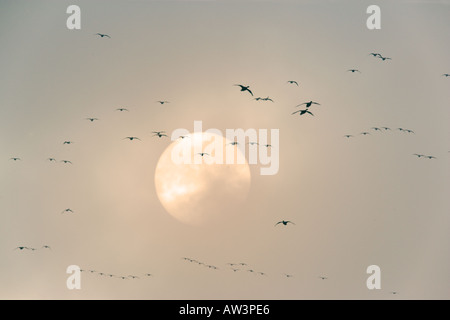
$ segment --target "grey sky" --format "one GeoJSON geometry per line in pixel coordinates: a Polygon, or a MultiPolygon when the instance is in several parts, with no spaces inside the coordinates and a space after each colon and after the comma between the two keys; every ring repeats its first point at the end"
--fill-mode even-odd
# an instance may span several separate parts
{"type": "Polygon", "coordinates": [[[5,299],[129,299],[450,299],[450,242],[449,157],[450,79],[440,75],[450,73],[449,8],[447,1],[380,1],[382,30],[366,29],[366,9],[372,1],[15,1],[0,0],[0,298],[5,299]],[[249,194],[237,217],[213,229],[184,225],[166,213],[155,193],[154,172],[158,159],[170,141],[151,137],[152,130],[193,129],[194,120],[202,120],[204,128],[280,129],[280,169],[276,176],[260,176],[258,164],[251,166],[252,181],[249,194]],[[83,273],[82,291],[67,290],[65,268],[71,264],[119,275],[153,273],[153,278],[125,281],[83,273]],[[81,6],[82,29],[71,31],[66,28],[66,7],[72,3],[81,6]],[[366,267],[373,264],[381,266],[382,290],[366,289],[366,267]],[[292,115],[297,104],[313,99],[322,105],[310,107],[315,117],[292,115]],[[253,270],[265,272],[267,277],[228,269],[227,262],[246,262],[253,270]],[[235,84],[249,84],[256,96],[271,97],[275,102],[255,102],[248,93],[241,93],[235,84]],[[50,244],[52,251],[21,252],[12,250],[19,245],[38,247],[50,244]],[[181,260],[186,256],[221,268],[215,271],[181,260]],[[393,59],[386,62],[368,55],[376,51],[393,59]],[[50,157],[71,160],[73,165],[45,161],[50,157]],[[294,221],[296,225],[273,227],[281,219],[294,221]],[[379,133],[371,127],[389,126],[393,130],[379,133]],[[413,153],[436,156],[434,160],[413,157],[413,153]],[[73,208],[75,215],[61,215],[63,209],[73,208]],[[125,141],[126,136],[139,136],[143,141],[125,141]],[[96,37],[96,32],[111,34],[111,39],[96,37]],[[399,132],[398,127],[414,130],[415,134],[399,132]],[[287,84],[288,79],[299,81],[300,87],[287,84]],[[101,120],[91,123],[85,117],[96,117],[101,120]],[[171,103],[161,106],[156,100],[167,100],[171,103]],[[63,140],[75,141],[73,145],[62,145],[63,140]],[[362,74],[346,72],[353,67],[362,74]],[[125,106],[130,112],[114,111],[125,106]],[[370,130],[369,137],[359,134],[370,130]]]}

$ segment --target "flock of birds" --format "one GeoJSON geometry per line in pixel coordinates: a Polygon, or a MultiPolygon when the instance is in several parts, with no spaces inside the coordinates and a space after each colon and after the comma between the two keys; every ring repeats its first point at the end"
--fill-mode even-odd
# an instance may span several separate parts
{"type": "MultiPolygon", "coordinates": [[[[108,278],[115,278],[125,280],[131,280],[154,276],[148,272],[142,276],[132,275],[116,275],[89,269],[80,269],[84,272],[108,278]]],[[[227,263],[228,269],[234,272],[245,272],[250,274],[254,274],[262,276],[267,276],[266,272],[258,271],[249,267],[247,263],[240,262],[238,263],[227,263]]],[[[304,107],[291,113],[292,116],[297,114],[301,116],[306,115],[314,116],[310,109],[314,106],[320,106],[321,104],[315,101],[310,100],[296,105],[295,108],[304,107]]],[[[183,257],[184,261],[213,270],[220,269],[216,266],[199,261],[195,259],[183,257]]],[[[249,85],[235,84],[233,85],[239,87],[240,91],[250,94],[253,98],[254,94],[249,85]]],[[[392,58],[384,56],[379,53],[371,52],[370,55],[382,61],[392,60],[392,58]]],[[[151,136],[161,138],[168,137],[166,131],[153,131],[151,136]]],[[[34,251],[38,250],[37,248],[25,246],[18,246],[13,250],[26,251],[34,251]]],[[[372,127],[373,132],[385,132],[393,130],[388,127],[372,127]]],[[[290,224],[295,225],[295,223],[289,220],[283,220],[276,222],[275,227],[279,225],[286,226],[290,224]]],[[[268,97],[256,97],[252,100],[274,102],[274,100],[268,97]]],[[[415,153],[416,158],[437,159],[433,156],[415,153]]],[[[414,134],[413,130],[401,128],[397,128],[398,131],[410,134],[414,134]]],[[[132,141],[141,139],[135,136],[128,136],[122,139],[132,141]]],[[[101,38],[111,38],[109,34],[97,33],[94,34],[101,38]]],[[[288,80],[287,84],[299,87],[299,83],[294,80],[288,80]]],[[[75,213],[73,209],[67,208],[60,213],[65,214],[75,213]]],[[[86,120],[92,123],[101,119],[94,117],[87,117],[86,120]]],[[[129,112],[129,108],[121,107],[114,110],[121,112],[129,112]]],[[[168,100],[158,100],[155,102],[161,105],[170,103],[168,100]]],[[[346,72],[357,73],[361,73],[360,69],[352,68],[346,72]]],[[[69,139],[62,142],[65,146],[75,143],[69,139]]],[[[40,250],[51,250],[51,246],[43,245],[40,250]]],[[[370,131],[364,131],[359,134],[365,136],[371,135],[370,131]]],[[[282,275],[287,278],[291,278],[295,275],[283,273],[282,275]]],[[[50,157],[46,160],[52,162],[58,162],[54,157],[50,157]]],[[[71,160],[59,160],[65,164],[72,164],[71,160]]],[[[322,280],[328,280],[327,276],[321,275],[317,277],[322,280]]],[[[356,136],[347,133],[344,137],[349,139],[356,136]]],[[[10,160],[15,161],[21,160],[21,157],[11,157],[10,160]]],[[[203,157],[210,154],[202,152],[198,154],[203,157]]],[[[249,142],[250,145],[258,145],[258,142],[249,142]]],[[[450,74],[446,73],[441,76],[450,77],[450,74]]],[[[270,143],[265,145],[265,147],[271,147],[270,143]]],[[[394,291],[390,294],[398,294],[398,292],[394,291]]],[[[181,140],[187,136],[180,136],[181,140]]],[[[238,143],[233,141],[232,146],[238,143]]]]}

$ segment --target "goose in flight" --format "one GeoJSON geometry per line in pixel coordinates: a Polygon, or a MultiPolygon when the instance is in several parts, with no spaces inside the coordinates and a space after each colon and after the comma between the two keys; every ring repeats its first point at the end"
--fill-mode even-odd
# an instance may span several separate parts
{"type": "Polygon", "coordinates": [[[149,277],[154,276],[152,274],[148,273],[146,274],[144,274],[144,276],[149,277]]]}
{"type": "Polygon", "coordinates": [[[62,162],[65,164],[72,164],[72,162],[68,160],[63,160],[59,161],[62,162]]]}
{"type": "Polygon", "coordinates": [[[168,135],[164,133],[166,132],[164,131],[156,131],[158,132],[153,131],[152,133],[154,133],[153,136],[158,136],[159,138],[164,137],[162,136],[168,137],[168,135]]]}
{"type": "Polygon", "coordinates": [[[10,160],[17,161],[21,160],[22,159],[17,157],[13,157],[11,158],[10,159],[10,160]]]}
{"type": "Polygon", "coordinates": [[[294,224],[294,225],[296,224],[290,221],[287,221],[283,220],[278,222],[274,225],[277,226],[279,224],[283,224],[285,226],[289,223],[294,224]]]}
{"type": "Polygon", "coordinates": [[[112,38],[110,36],[106,34],[97,33],[94,35],[97,35],[101,37],[101,38],[105,37],[112,38]]]}
{"type": "Polygon", "coordinates": [[[234,146],[239,144],[239,142],[235,141],[231,142],[229,144],[234,146]]]}
{"type": "Polygon", "coordinates": [[[51,250],[51,247],[47,245],[42,246],[43,249],[47,249],[51,250]]]}
{"type": "Polygon", "coordinates": [[[377,56],[384,61],[387,60],[391,60],[393,59],[388,57],[384,57],[381,55],[377,56]]]}
{"type": "Polygon", "coordinates": [[[207,153],[202,152],[200,153],[196,153],[201,156],[202,156],[202,157],[206,155],[211,156],[207,153]]]}
{"type": "Polygon", "coordinates": [[[286,82],[290,84],[294,84],[298,86],[299,86],[298,82],[296,81],[290,80],[286,82]]]}
{"type": "Polygon", "coordinates": [[[306,108],[308,108],[313,104],[320,105],[319,103],[312,101],[308,101],[310,102],[305,102],[296,106],[297,107],[298,107],[305,104],[306,106],[306,108]]]}
{"type": "Polygon", "coordinates": [[[137,137],[132,136],[130,137],[126,137],[123,139],[129,139],[130,141],[137,140],[141,140],[141,139],[137,137]]]}
{"type": "Polygon", "coordinates": [[[116,111],[122,111],[120,112],[126,111],[130,111],[128,109],[124,108],[117,108],[116,111]]]}
{"type": "Polygon", "coordinates": [[[30,248],[24,246],[21,246],[17,247],[13,250],[17,250],[18,249],[22,251],[22,250],[27,249],[25,250],[30,250],[30,248]]]}
{"type": "Polygon", "coordinates": [[[349,138],[353,137],[353,135],[344,135],[345,138],[349,138]]]}
{"type": "Polygon", "coordinates": [[[238,86],[242,89],[239,91],[248,91],[253,97],[253,94],[251,90],[250,91],[249,86],[239,85],[241,84],[236,84],[233,86],[238,86]]]}
{"type": "Polygon", "coordinates": [[[414,131],[407,129],[403,130],[406,131],[408,133],[414,133],[414,131]]]}
{"type": "Polygon", "coordinates": [[[429,159],[438,159],[436,157],[432,156],[425,156],[429,159]]]}
{"type": "Polygon", "coordinates": [[[421,154],[415,154],[417,153],[413,154],[413,155],[419,157],[417,158],[425,157],[425,155],[421,154]]]}
{"type": "Polygon", "coordinates": [[[128,277],[132,279],[139,279],[139,277],[134,275],[129,275],[128,277]]]}
{"type": "Polygon", "coordinates": [[[288,278],[293,277],[293,275],[287,274],[282,274],[288,278]]]}
{"type": "Polygon", "coordinates": [[[377,127],[372,127],[371,129],[375,130],[376,131],[380,131],[381,133],[381,129],[377,127]]]}
{"type": "Polygon", "coordinates": [[[75,143],[72,141],[67,141],[67,140],[62,143],[65,144],[69,145],[75,143]]]}
{"type": "Polygon", "coordinates": [[[305,110],[298,110],[292,113],[292,115],[296,113],[299,113],[300,116],[306,113],[310,114],[310,115],[314,116],[313,113],[312,113],[307,109],[303,109],[305,110]]]}
{"type": "Polygon", "coordinates": [[[265,98],[260,99],[263,101],[269,101],[274,102],[271,98],[267,97],[265,98]]]}
{"type": "Polygon", "coordinates": [[[368,132],[363,132],[359,134],[363,135],[370,135],[370,133],[368,132]]]}
{"type": "Polygon", "coordinates": [[[354,73],[357,72],[362,73],[357,69],[350,69],[346,71],[350,72],[354,73]]]}
{"type": "Polygon", "coordinates": [[[450,77],[450,74],[446,73],[441,76],[450,77]]]}
{"type": "Polygon", "coordinates": [[[47,159],[48,161],[52,162],[56,162],[56,159],[51,157],[47,159]]]}
{"type": "Polygon", "coordinates": [[[380,127],[386,131],[388,130],[392,130],[388,127],[380,127]]]}
{"type": "Polygon", "coordinates": [[[249,142],[246,144],[255,145],[259,145],[259,143],[257,142],[249,142]]]}
{"type": "Polygon", "coordinates": [[[161,100],[163,101],[159,100],[161,101],[155,101],[161,104],[162,105],[167,103],[171,103],[169,101],[161,100]]]}
{"type": "Polygon", "coordinates": [[[66,209],[61,212],[61,214],[68,213],[74,213],[74,211],[72,209],[68,208],[66,209]]]}
{"type": "Polygon", "coordinates": [[[372,53],[368,54],[371,55],[375,57],[381,57],[381,54],[377,53],[372,53]]]}
{"type": "Polygon", "coordinates": [[[329,278],[322,276],[317,277],[319,278],[323,280],[325,280],[329,278]]]}
{"type": "Polygon", "coordinates": [[[88,120],[92,122],[100,119],[96,118],[86,118],[86,120],[88,120]]]}

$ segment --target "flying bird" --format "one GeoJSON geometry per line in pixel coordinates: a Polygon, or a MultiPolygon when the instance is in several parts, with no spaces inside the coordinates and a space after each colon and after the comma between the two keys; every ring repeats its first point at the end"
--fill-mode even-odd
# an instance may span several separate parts
{"type": "Polygon", "coordinates": [[[259,143],[257,142],[249,142],[246,144],[255,145],[259,145],[259,143]]]}
{"type": "Polygon", "coordinates": [[[346,70],[353,73],[357,72],[362,73],[357,69],[348,69],[350,70],[346,70]]]}
{"type": "Polygon", "coordinates": [[[196,153],[199,155],[203,157],[204,155],[208,155],[209,157],[209,154],[207,153],[202,152],[200,153],[196,153]]]}
{"type": "Polygon", "coordinates": [[[425,157],[425,155],[421,154],[415,154],[417,153],[413,154],[414,155],[418,157],[418,158],[425,157]]]}
{"type": "Polygon", "coordinates": [[[265,98],[260,99],[263,101],[269,101],[274,102],[271,98],[267,97],[265,98]]]}
{"type": "Polygon", "coordinates": [[[296,81],[291,80],[286,82],[290,84],[294,84],[298,86],[299,86],[298,82],[296,81]]]}
{"type": "Polygon", "coordinates": [[[293,277],[293,275],[287,274],[283,274],[288,278],[293,277]]]}
{"type": "Polygon", "coordinates": [[[359,134],[366,135],[370,135],[370,133],[368,132],[363,132],[359,134]]]}
{"type": "Polygon", "coordinates": [[[329,278],[322,276],[317,277],[319,278],[323,280],[325,280],[329,278]]]}
{"type": "Polygon", "coordinates": [[[54,158],[48,158],[47,160],[51,162],[54,161],[52,162],[56,162],[56,159],[54,158]]]}
{"type": "Polygon", "coordinates": [[[74,213],[74,211],[72,209],[68,208],[66,209],[61,212],[62,214],[65,213],[74,213]]]}
{"type": "Polygon", "coordinates": [[[303,109],[305,110],[298,110],[292,113],[292,115],[296,113],[299,113],[300,116],[306,113],[310,114],[310,115],[314,116],[313,113],[312,113],[307,109],[303,109]]]}
{"type": "Polygon", "coordinates": [[[388,127],[380,127],[386,131],[388,130],[392,130],[388,127]]]}
{"type": "Polygon", "coordinates": [[[235,141],[231,142],[229,144],[234,146],[239,144],[239,142],[235,141]]]}
{"type": "Polygon", "coordinates": [[[306,108],[308,108],[313,104],[320,105],[319,103],[312,101],[308,101],[310,102],[305,102],[296,106],[297,107],[298,107],[304,104],[306,105],[306,108]]]}
{"type": "Polygon", "coordinates": [[[353,137],[353,135],[344,135],[344,137],[349,138],[353,137]]]}
{"type": "Polygon", "coordinates": [[[250,91],[249,86],[239,85],[241,84],[236,84],[233,86],[238,86],[242,89],[239,91],[248,91],[253,97],[253,94],[251,90],[250,91]]]}
{"type": "Polygon", "coordinates": [[[408,133],[416,133],[414,131],[407,129],[403,130],[406,131],[408,133]]]}
{"type": "Polygon", "coordinates": [[[296,224],[290,221],[287,221],[283,220],[278,222],[274,225],[277,226],[279,224],[283,224],[285,226],[289,223],[294,224],[294,225],[296,224]]]}
{"type": "Polygon", "coordinates": [[[377,127],[372,127],[371,129],[375,130],[376,131],[380,131],[381,133],[381,129],[377,127]]]}
{"type": "Polygon", "coordinates": [[[438,159],[436,157],[432,156],[425,156],[429,159],[438,159]]]}
{"type": "Polygon", "coordinates": [[[75,143],[72,141],[64,141],[63,144],[67,144],[67,145],[75,143]]]}
{"type": "Polygon", "coordinates": [[[72,164],[72,162],[68,160],[63,160],[59,161],[62,162],[66,164],[72,164]]]}
{"type": "Polygon", "coordinates": [[[382,57],[384,56],[380,55],[377,57],[383,60],[383,61],[388,60],[392,60],[392,58],[386,57],[382,57]]]}
{"type": "Polygon", "coordinates": [[[17,161],[21,160],[21,158],[15,157],[11,158],[10,159],[10,160],[17,161]]]}
{"type": "Polygon", "coordinates": [[[155,101],[161,104],[162,105],[167,103],[171,103],[168,101],[163,101],[159,100],[161,101],[155,101]]]}
{"type": "Polygon", "coordinates": [[[24,246],[21,246],[17,247],[13,250],[17,250],[17,249],[21,250],[21,251],[25,249],[27,250],[31,249],[29,248],[24,246]]]}
{"type": "Polygon", "coordinates": [[[381,57],[381,54],[377,53],[372,53],[368,54],[371,55],[375,57],[381,57]]]}
{"type": "Polygon", "coordinates": [[[94,35],[97,35],[101,37],[101,38],[105,37],[112,38],[110,36],[106,34],[97,33],[94,35]]]}
{"type": "Polygon", "coordinates": [[[132,137],[126,137],[123,139],[129,139],[130,141],[137,140],[142,140],[140,138],[131,136],[132,137]]]}
{"type": "Polygon", "coordinates": [[[51,251],[51,247],[47,245],[45,245],[43,246],[41,247],[45,249],[50,249],[51,251]]]}
{"type": "Polygon", "coordinates": [[[100,119],[96,118],[86,118],[86,120],[88,120],[92,122],[100,119]]]}
{"type": "Polygon", "coordinates": [[[128,109],[124,108],[119,108],[115,110],[118,111],[122,111],[120,112],[126,111],[130,111],[128,109]]]}
{"type": "Polygon", "coordinates": [[[158,136],[159,138],[164,137],[162,136],[168,137],[168,135],[164,133],[166,132],[164,131],[156,131],[158,132],[153,131],[152,133],[154,133],[153,137],[154,136],[158,136]]]}
{"type": "Polygon", "coordinates": [[[450,74],[446,73],[441,76],[450,77],[450,74]]]}

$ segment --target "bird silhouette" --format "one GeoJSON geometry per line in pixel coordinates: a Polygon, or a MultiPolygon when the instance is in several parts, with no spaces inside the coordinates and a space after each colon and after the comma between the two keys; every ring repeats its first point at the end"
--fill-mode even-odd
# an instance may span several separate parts
{"type": "Polygon", "coordinates": [[[377,127],[372,127],[371,129],[375,130],[376,131],[380,131],[381,133],[381,129],[377,127]]]}
{"type": "Polygon", "coordinates": [[[375,57],[381,57],[381,54],[377,53],[372,53],[368,54],[371,55],[375,57]]]}
{"type": "Polygon", "coordinates": [[[204,155],[208,155],[209,157],[209,154],[207,153],[202,152],[200,153],[196,153],[199,155],[203,157],[204,155]]]}
{"type": "Polygon", "coordinates": [[[29,250],[30,248],[24,246],[21,246],[17,247],[13,250],[17,250],[17,249],[21,250],[21,251],[25,249],[25,250],[29,250]]]}
{"type": "Polygon", "coordinates": [[[86,118],[86,120],[88,120],[92,122],[100,119],[96,118],[86,118]]]}
{"type": "Polygon", "coordinates": [[[380,127],[386,131],[388,130],[392,130],[388,127],[380,127]]]}
{"type": "Polygon", "coordinates": [[[357,72],[362,73],[357,69],[350,69],[346,71],[350,72],[354,73],[357,72]]]}
{"type": "Polygon", "coordinates": [[[426,156],[426,158],[431,159],[438,159],[436,157],[432,156],[426,156]]]}
{"type": "Polygon", "coordinates": [[[140,138],[131,136],[132,137],[126,137],[123,139],[129,139],[130,141],[137,140],[142,140],[140,138]]]}
{"type": "Polygon", "coordinates": [[[153,136],[158,136],[160,138],[164,136],[167,137],[169,136],[166,134],[165,135],[165,131],[156,131],[151,132],[154,133],[153,136]]]}
{"type": "Polygon", "coordinates": [[[51,162],[56,162],[56,159],[51,157],[51,158],[46,159],[51,162]]]}
{"type": "Polygon", "coordinates": [[[322,276],[317,277],[319,278],[323,280],[325,280],[329,278],[322,276]]]}
{"type": "Polygon", "coordinates": [[[249,86],[239,85],[241,84],[236,84],[233,86],[238,86],[242,89],[239,91],[248,91],[253,97],[253,94],[251,90],[250,91],[249,86]]]}
{"type": "Polygon", "coordinates": [[[61,212],[62,214],[65,213],[74,213],[74,211],[72,209],[68,208],[66,209],[61,212]]]}
{"type": "Polygon", "coordinates": [[[286,276],[288,278],[293,277],[293,275],[289,274],[284,274],[284,276],[286,276]]]}
{"type": "Polygon", "coordinates": [[[101,37],[102,39],[103,37],[112,38],[110,36],[106,34],[97,33],[94,35],[97,35],[101,37]]]}
{"type": "Polygon", "coordinates": [[[353,135],[344,135],[344,137],[349,138],[353,137],[353,135]]]}
{"type": "Polygon", "coordinates": [[[17,157],[13,157],[9,159],[15,161],[19,161],[22,159],[17,157]]]}
{"type": "Polygon", "coordinates": [[[297,114],[295,113],[299,113],[300,116],[305,114],[307,113],[313,116],[315,115],[308,110],[309,109],[305,109],[303,110],[298,110],[292,113],[292,115],[297,114]]]}
{"type": "Polygon", "coordinates": [[[75,143],[72,141],[64,141],[63,144],[65,144],[69,145],[75,143]]]}
{"type": "Polygon", "coordinates": [[[128,109],[124,108],[119,108],[115,110],[118,111],[122,111],[120,112],[126,111],[130,111],[128,109]]]}
{"type": "Polygon", "coordinates": [[[155,101],[161,104],[162,105],[167,103],[171,103],[169,101],[161,100],[159,101],[155,101]]]}
{"type": "Polygon", "coordinates": [[[257,142],[249,142],[246,144],[255,145],[259,145],[259,143],[257,142]]]}
{"type": "Polygon", "coordinates": [[[441,76],[450,77],[450,74],[446,73],[441,76]]]}
{"type": "Polygon", "coordinates": [[[154,276],[152,274],[148,273],[146,274],[144,274],[144,276],[149,277],[154,276]]]}
{"type": "Polygon", "coordinates": [[[392,58],[386,57],[382,57],[384,56],[380,55],[377,57],[384,61],[387,60],[392,60],[392,58]]]}
{"type": "Polygon", "coordinates": [[[265,98],[260,99],[263,101],[269,101],[274,102],[271,98],[267,97],[265,98]]]}
{"type": "Polygon", "coordinates": [[[231,142],[229,144],[234,146],[239,144],[239,142],[235,141],[231,142]]]}
{"type": "Polygon", "coordinates": [[[283,224],[285,226],[289,223],[294,224],[294,225],[296,224],[290,221],[287,221],[283,220],[278,222],[274,225],[277,226],[279,224],[283,224]]]}
{"type": "Polygon", "coordinates": [[[62,162],[66,164],[72,164],[72,162],[68,160],[63,160],[59,161],[62,162]]]}
{"type": "Polygon", "coordinates": [[[418,157],[418,158],[425,157],[425,155],[421,154],[415,154],[417,153],[413,154],[414,155],[418,157]]]}
{"type": "Polygon", "coordinates": [[[412,130],[406,129],[403,131],[406,131],[408,133],[414,133],[412,134],[416,133],[412,130]]]}
{"type": "Polygon", "coordinates": [[[370,135],[370,133],[368,132],[363,132],[359,134],[363,135],[370,135]]]}
{"type": "Polygon", "coordinates": [[[313,101],[308,101],[310,102],[305,102],[296,106],[297,107],[298,107],[305,104],[306,106],[306,108],[308,108],[313,104],[319,105],[321,104],[313,101]]]}
{"type": "Polygon", "coordinates": [[[290,80],[286,82],[290,84],[294,84],[298,86],[299,86],[298,82],[296,81],[290,80]]]}
{"type": "Polygon", "coordinates": [[[42,248],[51,250],[51,247],[47,245],[43,245],[45,246],[42,246],[42,248]]]}

